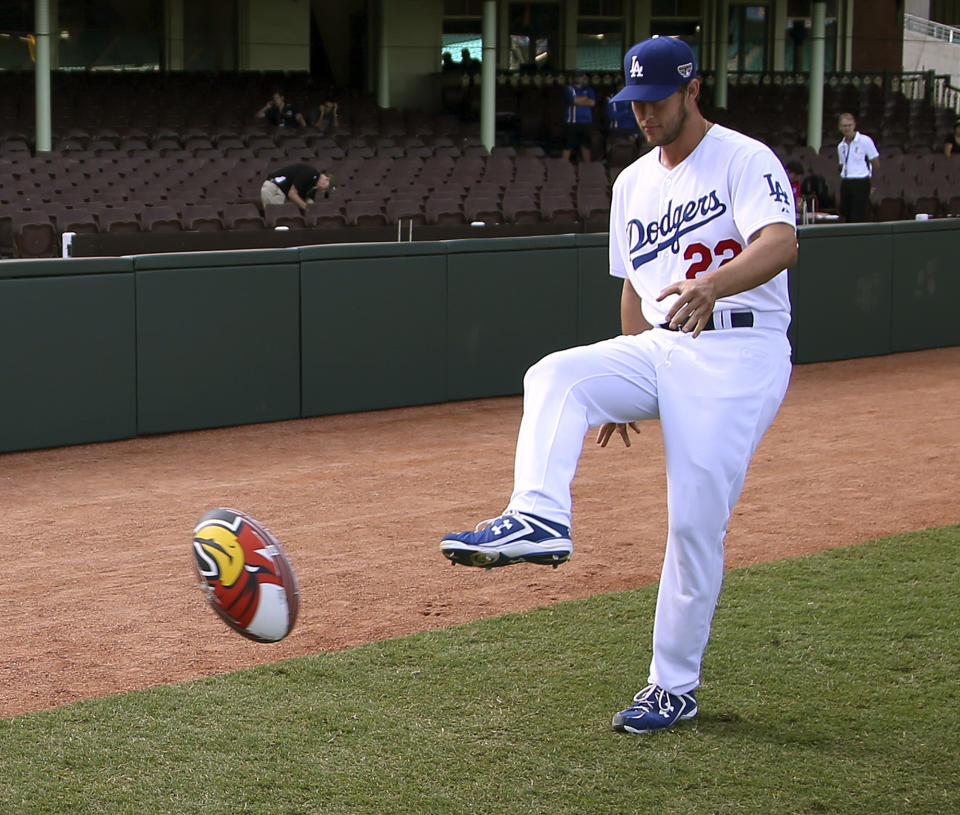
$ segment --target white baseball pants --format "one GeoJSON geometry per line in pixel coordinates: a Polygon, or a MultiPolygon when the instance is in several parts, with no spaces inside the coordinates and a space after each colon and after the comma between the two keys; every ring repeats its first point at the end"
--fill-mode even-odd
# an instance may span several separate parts
{"type": "MultiPolygon", "coordinates": [[[[750,459],[786,394],[791,368],[789,343],[783,331],[763,328],[718,329],[693,336],[658,328],[633,336],[623,336],[550,354],[528,370],[524,382],[524,404],[516,451],[514,491],[507,509],[529,512],[570,526],[571,487],[587,430],[605,423],[660,418],[664,443],[667,479],[668,533],[654,624],[652,660],[648,680],[675,694],[688,692],[700,684],[700,668],[722,582],[726,525],[742,488],[750,459]]],[[[623,484],[625,494],[637,487],[623,484]]]]}

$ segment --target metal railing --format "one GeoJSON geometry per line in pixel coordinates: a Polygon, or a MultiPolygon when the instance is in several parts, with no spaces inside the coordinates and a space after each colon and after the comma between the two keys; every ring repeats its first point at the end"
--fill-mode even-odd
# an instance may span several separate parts
{"type": "Polygon", "coordinates": [[[904,26],[905,30],[921,34],[942,41],[960,45],[960,29],[911,14],[904,13],[904,26]]]}

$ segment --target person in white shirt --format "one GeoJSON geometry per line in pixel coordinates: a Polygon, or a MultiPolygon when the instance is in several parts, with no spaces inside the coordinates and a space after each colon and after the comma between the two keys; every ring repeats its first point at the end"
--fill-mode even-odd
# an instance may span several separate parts
{"type": "Polygon", "coordinates": [[[841,179],[839,213],[846,223],[869,221],[869,201],[871,189],[871,179],[879,161],[879,153],[873,140],[868,136],[857,131],[856,120],[852,113],[842,113],[838,118],[838,126],[843,137],[838,146],[838,156],[841,179]]]}

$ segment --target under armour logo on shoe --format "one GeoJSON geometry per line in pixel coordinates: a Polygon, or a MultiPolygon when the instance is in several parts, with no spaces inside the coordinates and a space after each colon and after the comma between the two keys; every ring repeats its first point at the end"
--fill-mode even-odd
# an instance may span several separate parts
{"type": "Polygon", "coordinates": [[[494,534],[499,535],[505,530],[512,529],[513,523],[509,518],[504,518],[502,523],[496,524],[491,525],[491,529],[494,534]]]}

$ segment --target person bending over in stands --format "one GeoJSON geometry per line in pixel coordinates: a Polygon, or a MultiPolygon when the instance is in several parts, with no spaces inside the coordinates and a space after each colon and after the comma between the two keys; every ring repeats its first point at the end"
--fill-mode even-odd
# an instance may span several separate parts
{"type": "Polygon", "coordinates": [[[310,165],[299,163],[281,168],[269,174],[261,188],[261,200],[264,207],[283,204],[289,201],[295,203],[304,214],[308,205],[319,195],[327,198],[336,186],[331,175],[325,171],[318,170],[310,165]]]}

